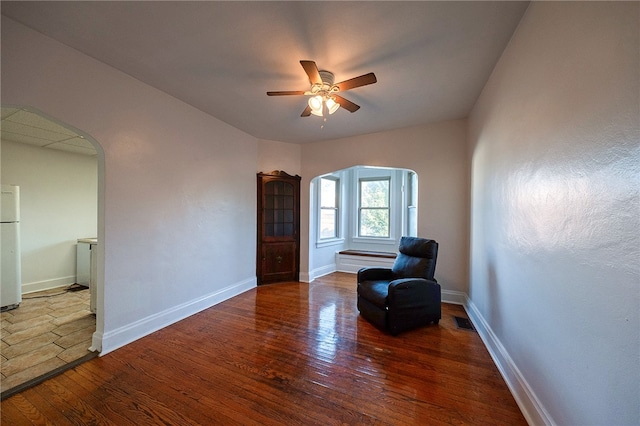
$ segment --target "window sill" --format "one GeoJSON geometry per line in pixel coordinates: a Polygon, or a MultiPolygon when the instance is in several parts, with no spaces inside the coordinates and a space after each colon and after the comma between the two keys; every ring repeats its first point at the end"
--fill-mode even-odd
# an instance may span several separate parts
{"type": "Polygon", "coordinates": [[[338,245],[344,244],[344,238],[334,238],[336,239],[332,239],[320,240],[316,242],[316,248],[320,248],[338,245]]]}
{"type": "Polygon", "coordinates": [[[372,245],[384,245],[397,246],[398,242],[395,238],[377,238],[355,237],[351,239],[353,243],[372,245]]]}

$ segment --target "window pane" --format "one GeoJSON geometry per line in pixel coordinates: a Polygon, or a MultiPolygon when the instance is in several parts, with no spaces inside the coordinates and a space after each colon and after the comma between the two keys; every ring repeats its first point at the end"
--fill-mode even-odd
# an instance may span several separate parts
{"type": "Polygon", "coordinates": [[[389,180],[360,180],[360,205],[362,208],[371,207],[389,207],[389,180]]]}
{"type": "Polygon", "coordinates": [[[336,207],[336,180],[320,178],[321,188],[321,207],[336,207]]]}
{"type": "Polygon", "coordinates": [[[360,210],[360,224],[359,235],[366,237],[389,237],[389,209],[363,209],[360,210]]]}
{"type": "Polygon", "coordinates": [[[373,180],[363,179],[359,181],[360,186],[359,203],[360,201],[359,218],[359,231],[358,235],[364,237],[388,237],[390,226],[389,222],[390,216],[389,206],[390,202],[390,179],[385,179],[373,180]]]}
{"type": "Polygon", "coordinates": [[[336,237],[336,209],[321,209],[320,238],[332,238],[336,237]]]}
{"type": "Polygon", "coordinates": [[[340,179],[334,177],[319,178],[318,190],[319,194],[318,225],[318,240],[326,239],[333,239],[339,237],[339,198],[340,179]]]}

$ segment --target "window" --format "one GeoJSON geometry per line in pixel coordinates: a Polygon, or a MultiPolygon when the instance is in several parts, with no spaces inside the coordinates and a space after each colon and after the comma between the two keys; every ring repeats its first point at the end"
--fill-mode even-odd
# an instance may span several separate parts
{"type": "MultiPolygon", "coordinates": [[[[401,235],[416,235],[417,227],[418,182],[417,175],[412,170],[367,166],[355,166],[314,177],[310,184],[310,237],[315,240],[315,248],[322,249],[340,245],[340,250],[349,249],[393,252],[396,248],[401,235]]],[[[332,249],[328,249],[322,253],[327,259],[332,249]]]]}
{"type": "Polygon", "coordinates": [[[406,173],[407,189],[406,193],[407,217],[407,224],[406,235],[411,236],[417,236],[417,202],[418,198],[417,177],[416,173],[410,171],[406,173]]]}
{"type": "Polygon", "coordinates": [[[319,233],[319,239],[331,239],[339,237],[338,229],[339,207],[339,179],[334,177],[324,177],[320,179],[320,198],[319,202],[320,208],[319,233]]]}
{"type": "Polygon", "coordinates": [[[386,238],[390,237],[390,178],[374,178],[364,179],[359,180],[358,237],[377,237],[386,238]]]}

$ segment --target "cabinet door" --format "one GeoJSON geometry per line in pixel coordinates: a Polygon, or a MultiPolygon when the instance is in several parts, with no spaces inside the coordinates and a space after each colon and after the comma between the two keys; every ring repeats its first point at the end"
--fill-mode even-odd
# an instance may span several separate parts
{"type": "Polygon", "coordinates": [[[264,243],[262,246],[262,283],[270,282],[287,281],[295,280],[297,271],[296,264],[296,250],[297,246],[295,242],[283,242],[281,243],[264,243]]]}
{"type": "Polygon", "coordinates": [[[297,281],[299,277],[299,213],[300,178],[281,171],[275,171],[268,174],[258,172],[258,204],[257,263],[257,274],[258,284],[285,281],[297,281]]]}

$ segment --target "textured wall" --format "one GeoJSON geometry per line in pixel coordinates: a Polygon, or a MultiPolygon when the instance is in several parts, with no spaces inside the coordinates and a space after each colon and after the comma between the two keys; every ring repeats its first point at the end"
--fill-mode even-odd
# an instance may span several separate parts
{"type": "Polygon", "coordinates": [[[104,268],[99,278],[97,330],[107,342],[107,351],[255,285],[255,252],[257,140],[238,130],[118,71],[2,16],[2,102],[8,104],[32,106],[61,121],[85,132],[99,142],[99,187],[104,204],[97,237],[103,242],[104,268]]]}
{"type": "Polygon", "coordinates": [[[469,127],[472,152],[472,209],[470,297],[548,415],[545,421],[571,425],[640,424],[640,375],[640,238],[639,185],[640,181],[639,112],[639,3],[533,2],[492,75],[472,113],[469,127]]]}
{"type": "MultiPolygon", "coordinates": [[[[418,175],[418,235],[436,240],[440,243],[436,276],[445,290],[467,292],[468,238],[468,170],[466,136],[467,132],[466,119],[444,122],[318,143],[302,144],[302,149],[301,242],[301,271],[308,271],[309,251],[313,255],[315,241],[309,244],[309,187],[311,179],[323,174],[359,165],[403,168],[415,171],[418,175]]],[[[316,263],[311,269],[322,267],[316,263]]]]}
{"type": "Polygon", "coordinates": [[[301,145],[269,140],[258,140],[258,163],[257,172],[263,172],[267,173],[276,170],[284,171],[291,175],[301,175],[301,145]]]}

